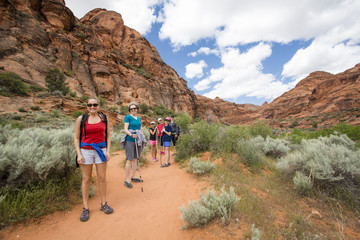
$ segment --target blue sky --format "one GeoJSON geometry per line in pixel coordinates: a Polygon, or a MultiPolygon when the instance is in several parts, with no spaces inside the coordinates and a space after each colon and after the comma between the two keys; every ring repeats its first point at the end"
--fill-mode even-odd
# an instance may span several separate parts
{"type": "Polygon", "coordinates": [[[188,81],[188,86],[198,94],[213,98],[217,96],[231,102],[261,104],[271,101],[292,88],[312,71],[325,71],[336,74],[354,66],[360,62],[360,1],[356,0],[251,0],[125,0],[66,0],[66,4],[79,19],[94,8],[104,8],[115,11],[121,14],[126,25],[138,31],[154,45],[165,62],[177,71],[178,75],[188,81]]]}

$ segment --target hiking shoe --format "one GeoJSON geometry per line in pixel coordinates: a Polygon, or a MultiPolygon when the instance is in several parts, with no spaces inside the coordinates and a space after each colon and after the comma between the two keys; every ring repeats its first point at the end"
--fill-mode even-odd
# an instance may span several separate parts
{"type": "Polygon", "coordinates": [[[132,176],[131,181],[134,182],[143,182],[143,180],[135,177],[134,179],[132,176]]]}
{"type": "Polygon", "coordinates": [[[89,209],[86,209],[84,207],[82,213],[80,217],[80,221],[85,222],[89,219],[89,213],[90,213],[89,209]]]}
{"type": "Polygon", "coordinates": [[[103,206],[102,203],[100,209],[102,212],[103,210],[105,214],[111,214],[113,212],[113,208],[110,207],[107,203],[107,201],[103,206]]]}
{"type": "Polygon", "coordinates": [[[126,181],[125,180],[124,185],[128,188],[132,188],[133,187],[131,183],[126,181]]]}

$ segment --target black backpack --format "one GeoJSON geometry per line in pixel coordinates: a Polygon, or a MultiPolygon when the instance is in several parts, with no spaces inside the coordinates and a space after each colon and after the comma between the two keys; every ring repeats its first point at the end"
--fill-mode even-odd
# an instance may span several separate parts
{"type": "MultiPolygon", "coordinates": [[[[79,141],[81,142],[83,130],[84,130],[85,137],[86,139],[86,132],[85,123],[88,117],[88,115],[87,113],[82,115],[80,126],[80,134],[79,141]]],[[[99,116],[105,124],[105,141],[107,141],[107,117],[105,113],[99,112],[98,114],[99,116]]],[[[77,154],[75,159],[76,165],[76,167],[79,167],[79,165],[77,161],[77,154]]],[[[107,143],[106,144],[107,146],[107,143]]]]}

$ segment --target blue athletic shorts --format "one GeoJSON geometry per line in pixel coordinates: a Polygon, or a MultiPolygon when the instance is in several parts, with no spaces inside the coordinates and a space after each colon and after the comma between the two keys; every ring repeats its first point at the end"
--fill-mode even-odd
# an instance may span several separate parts
{"type": "Polygon", "coordinates": [[[163,142],[163,146],[166,147],[170,147],[171,146],[171,142],[163,142]]]}

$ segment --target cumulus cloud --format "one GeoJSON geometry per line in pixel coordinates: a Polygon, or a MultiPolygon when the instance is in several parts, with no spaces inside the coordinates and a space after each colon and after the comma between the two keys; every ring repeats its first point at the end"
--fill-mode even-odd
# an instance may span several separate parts
{"type": "Polygon", "coordinates": [[[83,17],[86,13],[96,8],[104,8],[115,11],[121,14],[123,18],[125,25],[135,29],[139,32],[144,35],[151,31],[151,27],[154,22],[156,22],[157,18],[155,14],[155,7],[162,4],[166,0],[105,0],[101,1],[95,0],[85,0],[87,1],[79,0],[66,0],[66,5],[73,11],[75,15],[79,18],[83,17]]]}
{"type": "Polygon", "coordinates": [[[270,44],[261,43],[256,46],[251,48],[246,52],[242,53],[236,48],[227,48],[222,52],[221,59],[223,66],[219,68],[211,70],[209,77],[205,78],[195,85],[195,89],[200,91],[203,90],[212,89],[203,95],[208,97],[213,98],[217,96],[226,99],[235,99],[241,96],[255,97],[259,98],[272,99],[278,96],[285,91],[289,89],[289,87],[281,82],[277,81],[272,74],[266,74],[262,73],[262,61],[271,55],[272,52],[270,44]],[[212,84],[216,85],[211,88],[212,84]]]}
{"type": "Polygon", "coordinates": [[[157,18],[155,14],[155,6],[162,3],[165,0],[122,0],[120,1],[111,1],[112,8],[121,14],[124,20],[125,25],[135,29],[141,34],[145,35],[147,33],[151,31],[151,27],[154,22],[156,22],[157,18]]]}
{"type": "Polygon", "coordinates": [[[186,70],[185,76],[189,79],[192,79],[196,77],[197,78],[201,78],[203,75],[203,69],[207,67],[207,65],[205,61],[203,60],[198,61],[200,62],[195,63],[191,63],[185,66],[186,70]]]}
{"type": "Polygon", "coordinates": [[[220,53],[221,52],[217,49],[211,49],[207,47],[202,47],[197,50],[199,51],[189,53],[188,56],[196,57],[196,56],[201,54],[208,55],[213,54],[218,56],[220,53]]]}
{"type": "Polygon", "coordinates": [[[322,36],[318,37],[305,49],[299,49],[289,62],[284,65],[282,73],[283,77],[288,77],[294,80],[293,86],[300,80],[307,76],[310,73],[314,71],[326,71],[335,74],[343,71],[354,66],[355,64],[360,62],[360,51],[359,40],[351,37],[356,32],[360,38],[360,23],[357,24],[350,28],[338,28],[322,36]]]}

